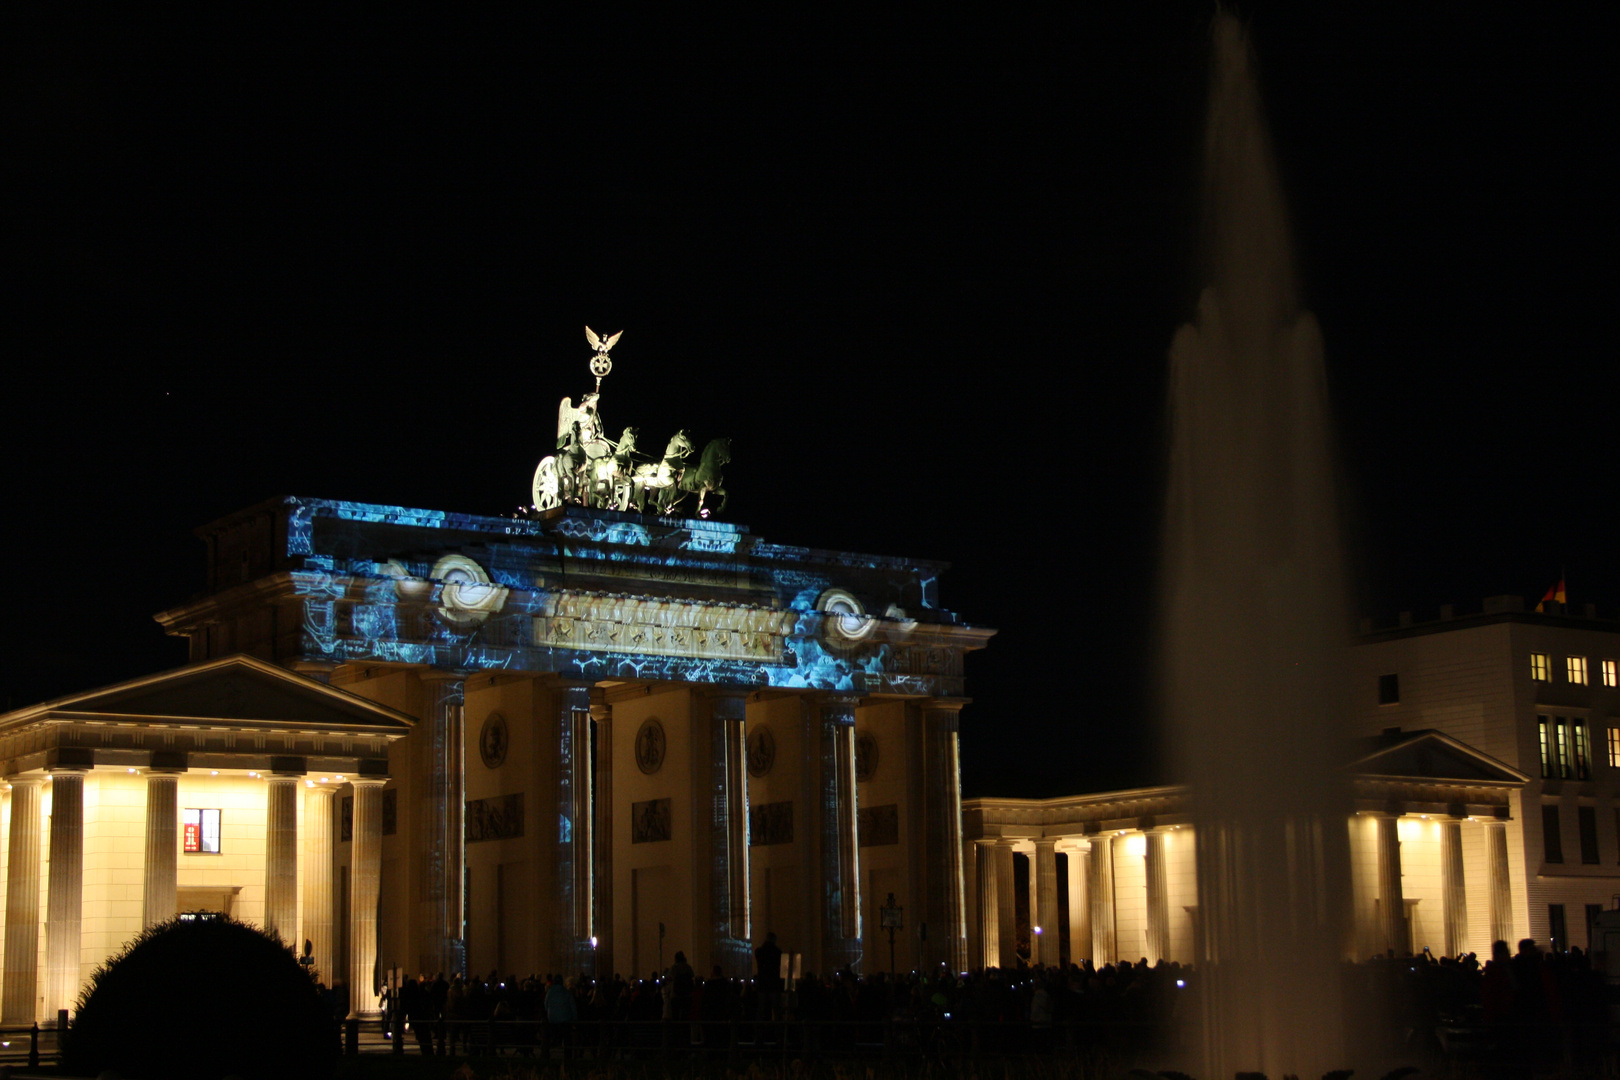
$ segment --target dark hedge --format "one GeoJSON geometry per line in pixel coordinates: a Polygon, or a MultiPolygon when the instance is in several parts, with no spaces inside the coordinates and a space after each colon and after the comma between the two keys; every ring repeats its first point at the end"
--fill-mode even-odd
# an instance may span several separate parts
{"type": "Polygon", "coordinates": [[[339,1033],[311,978],[281,941],[251,926],[229,920],[181,921],[177,919],[150,927],[94,973],[81,998],[62,1062],[68,1072],[91,1076],[110,1069],[133,1080],[217,1080],[230,1074],[252,1080],[286,1077],[328,1077],[339,1055],[339,1033]]]}

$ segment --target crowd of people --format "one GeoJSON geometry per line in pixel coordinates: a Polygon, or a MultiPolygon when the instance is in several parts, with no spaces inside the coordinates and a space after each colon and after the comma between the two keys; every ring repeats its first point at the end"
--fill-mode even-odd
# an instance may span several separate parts
{"type": "MultiPolygon", "coordinates": [[[[756,951],[755,977],[735,980],[716,968],[705,978],[678,951],[670,968],[639,979],[589,979],[585,975],[409,977],[386,1000],[391,1026],[405,1025],[424,1054],[465,1052],[489,1020],[528,1032],[529,1044],[714,1047],[736,1037],[736,1027],[787,1023],[803,1050],[832,1052],[899,1040],[903,1048],[1022,1053],[1057,1046],[1093,1047],[1127,1054],[1183,1036],[1198,1011],[1196,970],[1173,962],[1075,963],[1001,970],[853,974],[842,971],[784,980],[774,938],[756,951]]],[[[1545,954],[1527,939],[1515,955],[1497,941],[1491,959],[1387,956],[1343,967],[1348,1018],[1381,1033],[1391,1054],[1489,1054],[1527,1060],[1559,1056],[1594,1061],[1608,1038],[1606,987],[1580,949],[1545,954]]]]}

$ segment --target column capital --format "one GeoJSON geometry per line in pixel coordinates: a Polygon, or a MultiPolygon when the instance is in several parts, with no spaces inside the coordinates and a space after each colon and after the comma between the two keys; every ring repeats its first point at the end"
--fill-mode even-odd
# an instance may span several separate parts
{"type": "Polygon", "coordinates": [[[825,693],[818,693],[811,696],[823,722],[853,727],[854,721],[854,712],[862,700],[860,695],[825,693]]]}
{"type": "Polygon", "coordinates": [[[931,698],[920,699],[918,703],[924,709],[930,711],[946,711],[958,713],[966,706],[972,703],[972,699],[964,697],[935,697],[931,698]]]}
{"type": "Polygon", "coordinates": [[[701,686],[693,691],[693,697],[708,704],[716,717],[725,720],[741,722],[745,717],[747,699],[752,692],[752,688],[745,688],[714,686],[701,686]]]}
{"type": "Polygon", "coordinates": [[[381,787],[385,785],[390,778],[386,776],[352,776],[347,782],[357,789],[362,788],[381,787]]]}
{"type": "Polygon", "coordinates": [[[1047,849],[1055,852],[1060,838],[1052,837],[1039,837],[1034,839],[1037,850],[1047,849]]]}
{"type": "Polygon", "coordinates": [[[1060,853],[1089,854],[1090,848],[1090,841],[1086,839],[1079,839],[1072,837],[1058,838],[1057,849],[1060,853]]]}
{"type": "Polygon", "coordinates": [[[53,765],[47,766],[47,771],[51,778],[71,776],[83,777],[91,771],[91,767],[77,764],[69,764],[65,765],[53,765]]]}
{"type": "Polygon", "coordinates": [[[344,785],[340,783],[329,781],[317,781],[304,778],[304,784],[305,790],[323,794],[336,794],[344,785]]]}

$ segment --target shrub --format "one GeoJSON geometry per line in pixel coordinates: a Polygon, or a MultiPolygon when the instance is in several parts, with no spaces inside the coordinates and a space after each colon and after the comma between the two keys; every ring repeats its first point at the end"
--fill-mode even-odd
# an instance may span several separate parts
{"type": "Polygon", "coordinates": [[[311,978],[281,941],[256,928],[229,920],[187,921],[176,919],[148,928],[94,973],[80,1000],[62,1063],[69,1072],[93,1076],[107,1069],[134,1079],[218,1080],[228,1075],[246,1078],[323,1077],[331,1073],[340,1051],[338,1032],[311,978]]]}

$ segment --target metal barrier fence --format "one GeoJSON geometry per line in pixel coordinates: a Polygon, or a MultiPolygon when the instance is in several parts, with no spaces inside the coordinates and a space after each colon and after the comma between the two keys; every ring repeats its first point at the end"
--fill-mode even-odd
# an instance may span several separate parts
{"type": "MultiPolygon", "coordinates": [[[[28,1027],[15,1026],[0,1028],[0,1064],[10,1065],[25,1064],[30,1068],[57,1064],[59,1053],[59,1030],[54,1027],[42,1028],[37,1022],[28,1027]]],[[[65,1016],[62,1020],[65,1028],[65,1016]]]]}

